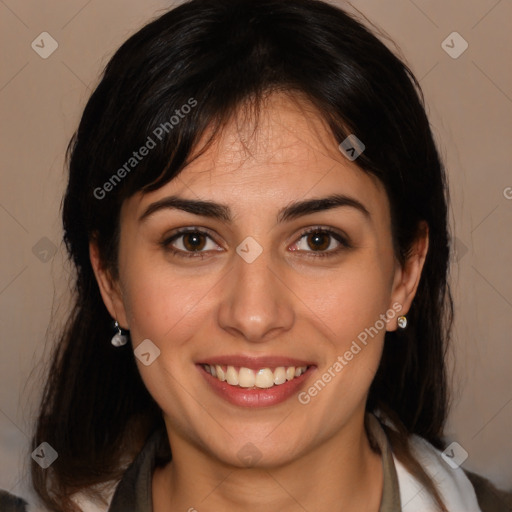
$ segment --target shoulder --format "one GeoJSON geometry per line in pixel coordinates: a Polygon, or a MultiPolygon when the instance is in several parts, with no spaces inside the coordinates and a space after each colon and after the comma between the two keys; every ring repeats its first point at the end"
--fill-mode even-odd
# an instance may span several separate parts
{"type": "Polygon", "coordinates": [[[120,482],[116,480],[117,481],[109,481],[91,488],[80,491],[72,495],[72,500],[79,508],[83,512],[108,512],[114,494],[120,482]]]}
{"type": "MultiPolygon", "coordinates": [[[[410,449],[415,458],[432,479],[450,512],[511,512],[512,494],[497,489],[489,481],[454,464],[449,464],[448,459],[444,458],[441,452],[424,439],[416,435],[409,437],[410,449]]],[[[422,499],[425,504],[431,500],[416,479],[410,475],[400,462],[395,459],[396,468],[400,483],[400,490],[404,512],[418,510],[418,505],[422,499]]],[[[428,504],[433,507],[433,503],[428,504]]]]}
{"type": "MultiPolygon", "coordinates": [[[[71,498],[74,503],[78,506],[81,512],[107,512],[116,484],[113,482],[109,482],[108,489],[106,485],[102,490],[101,499],[97,494],[93,495],[84,491],[74,494],[71,498]]],[[[32,502],[28,502],[23,498],[14,495],[4,490],[0,489],[0,512],[52,512],[40,504],[36,504],[32,502]]]]}
{"type": "Polygon", "coordinates": [[[466,475],[472,484],[474,489],[480,506],[483,512],[508,512],[512,511],[512,490],[507,492],[496,488],[490,481],[483,477],[474,473],[465,470],[466,475]]]}

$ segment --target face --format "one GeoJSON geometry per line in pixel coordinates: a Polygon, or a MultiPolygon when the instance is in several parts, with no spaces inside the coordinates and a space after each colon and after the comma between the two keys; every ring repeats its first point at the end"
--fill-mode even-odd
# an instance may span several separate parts
{"type": "Polygon", "coordinates": [[[400,267],[393,253],[389,203],[382,184],[340,154],[337,142],[310,105],[278,94],[270,97],[256,127],[232,120],[208,150],[185,168],[178,177],[156,191],[131,197],[122,205],[118,282],[110,287],[92,246],[91,256],[104,299],[112,316],[131,332],[132,344],[141,357],[136,360],[145,385],[162,409],[172,445],[188,444],[223,462],[240,466],[247,450],[258,464],[272,466],[302,457],[360,423],[368,391],[379,364],[386,330],[396,330],[396,317],[406,312],[415,292],[425,250],[408,266],[400,267]]]}

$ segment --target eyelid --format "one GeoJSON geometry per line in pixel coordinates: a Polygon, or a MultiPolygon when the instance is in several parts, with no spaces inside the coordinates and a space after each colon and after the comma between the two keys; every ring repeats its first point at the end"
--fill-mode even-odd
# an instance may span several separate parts
{"type": "Polygon", "coordinates": [[[321,233],[329,236],[335,239],[339,243],[341,247],[334,249],[324,251],[304,250],[293,250],[290,252],[299,252],[308,253],[308,256],[319,257],[339,254],[340,250],[353,248],[353,246],[348,235],[343,232],[331,227],[317,225],[304,229],[293,244],[296,244],[305,236],[316,233],[321,233]]]}
{"type": "Polygon", "coordinates": [[[185,251],[181,249],[178,249],[172,246],[172,242],[189,233],[195,233],[203,235],[213,241],[217,246],[222,247],[215,239],[217,237],[207,228],[191,226],[175,229],[170,235],[165,235],[159,244],[166,250],[183,257],[203,257],[212,250],[204,251],[185,251]]]}
{"type": "MultiPolygon", "coordinates": [[[[335,239],[341,247],[335,249],[320,251],[297,249],[289,251],[294,252],[307,253],[308,257],[334,256],[344,249],[348,249],[353,247],[348,236],[343,232],[331,227],[317,225],[303,229],[292,245],[296,244],[304,237],[310,234],[317,233],[322,233],[335,239]]],[[[195,233],[206,236],[217,245],[222,246],[215,240],[216,236],[212,234],[212,231],[207,228],[191,226],[176,229],[172,234],[164,236],[160,244],[165,249],[180,256],[187,257],[203,257],[213,250],[187,251],[173,247],[172,242],[189,233],[195,233]]]]}
{"type": "Polygon", "coordinates": [[[178,228],[174,230],[169,234],[164,235],[163,239],[167,241],[171,240],[178,237],[183,234],[192,233],[197,233],[206,235],[213,239],[217,235],[213,231],[207,228],[203,227],[189,226],[185,226],[187,227],[178,228]]]}

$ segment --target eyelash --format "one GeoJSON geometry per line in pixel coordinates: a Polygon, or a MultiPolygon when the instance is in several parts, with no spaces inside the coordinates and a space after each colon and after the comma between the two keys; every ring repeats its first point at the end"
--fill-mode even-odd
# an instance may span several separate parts
{"type": "MultiPolygon", "coordinates": [[[[307,253],[307,257],[331,257],[336,255],[344,249],[350,249],[352,247],[347,238],[336,232],[330,229],[318,226],[304,230],[294,244],[297,243],[304,237],[311,234],[320,234],[327,235],[335,239],[341,246],[333,250],[325,251],[304,251],[298,250],[294,251],[307,253]]],[[[164,249],[179,257],[190,258],[202,258],[206,257],[208,251],[185,251],[174,248],[171,244],[184,235],[189,234],[197,234],[206,236],[216,243],[211,234],[207,231],[197,228],[192,227],[188,228],[182,228],[169,237],[165,238],[160,244],[164,249]]]]}

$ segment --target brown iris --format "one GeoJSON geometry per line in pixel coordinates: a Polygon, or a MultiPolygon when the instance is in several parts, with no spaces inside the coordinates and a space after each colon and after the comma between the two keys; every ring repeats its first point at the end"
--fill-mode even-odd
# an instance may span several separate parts
{"type": "Polygon", "coordinates": [[[183,244],[185,248],[189,251],[198,251],[203,249],[206,243],[206,236],[199,233],[189,233],[183,235],[183,244]]]}
{"type": "Polygon", "coordinates": [[[318,232],[316,233],[312,233],[307,236],[307,242],[309,247],[315,251],[322,251],[328,248],[330,244],[330,236],[327,234],[318,232]]]}

